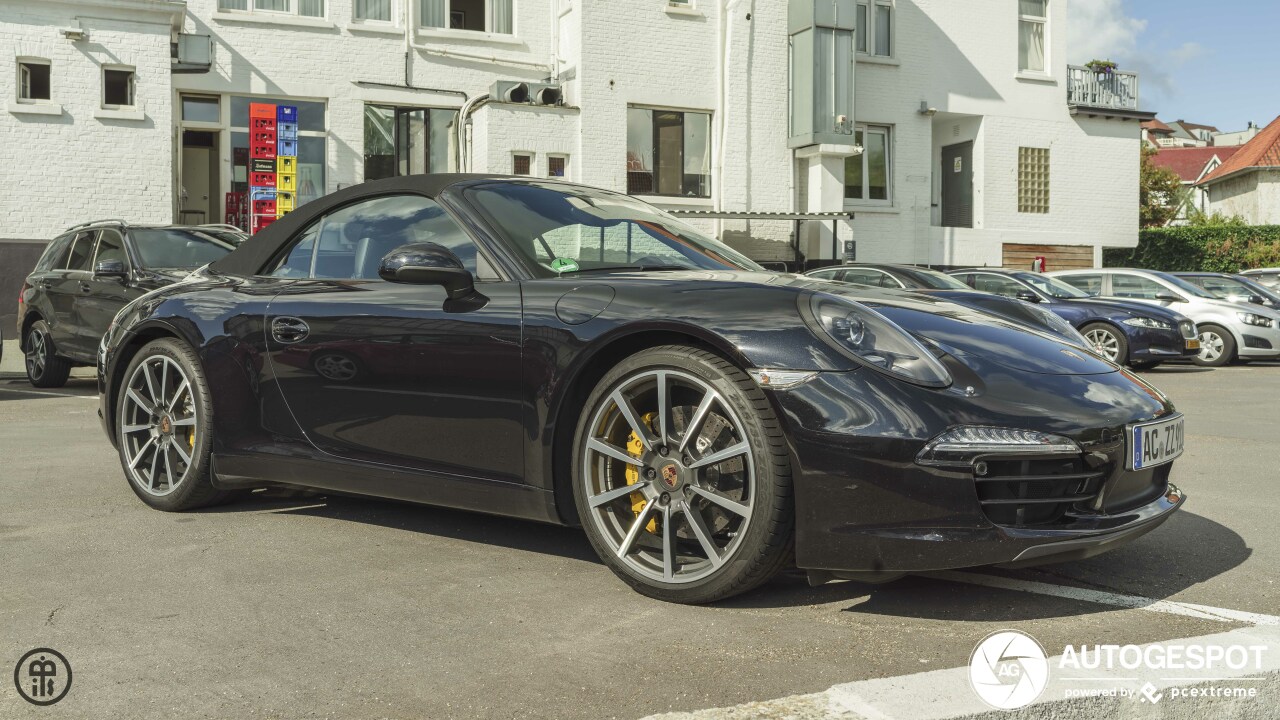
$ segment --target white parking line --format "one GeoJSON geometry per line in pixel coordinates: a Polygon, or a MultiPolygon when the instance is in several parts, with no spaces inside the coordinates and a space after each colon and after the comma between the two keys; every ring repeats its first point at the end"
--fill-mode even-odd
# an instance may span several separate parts
{"type": "Polygon", "coordinates": [[[97,394],[89,395],[84,395],[65,393],[59,393],[18,388],[8,388],[0,387],[0,392],[4,392],[62,398],[81,398],[98,400],[97,394]]]}
{"type": "Polygon", "coordinates": [[[922,574],[922,576],[950,582],[962,583],[1007,590],[1027,592],[1104,605],[1191,617],[1199,619],[1226,622],[1240,622],[1253,625],[1280,626],[1280,617],[1195,604],[1133,596],[1082,588],[1021,580],[972,572],[944,571],[922,574]]]}

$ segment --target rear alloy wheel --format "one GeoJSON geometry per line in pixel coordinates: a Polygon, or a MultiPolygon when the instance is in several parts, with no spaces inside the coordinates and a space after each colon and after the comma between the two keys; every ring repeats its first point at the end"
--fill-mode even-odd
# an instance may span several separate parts
{"type": "Polygon", "coordinates": [[[1235,359],[1236,351],[1236,342],[1230,332],[1216,325],[1205,325],[1200,327],[1200,334],[1201,352],[1194,360],[1195,364],[1207,367],[1222,367],[1228,365],[1235,359]]]}
{"type": "Polygon", "coordinates": [[[71,361],[58,356],[47,325],[42,319],[34,323],[28,331],[25,341],[25,367],[29,382],[36,388],[53,388],[65,386],[71,369],[71,361]]]}
{"type": "Polygon", "coordinates": [[[662,600],[691,603],[713,602],[748,590],[768,580],[792,558],[793,520],[789,459],[778,422],[762,392],[745,373],[711,353],[689,347],[670,346],[643,351],[621,363],[603,378],[587,402],[576,436],[574,493],[582,523],[597,553],[614,572],[640,592],[662,600]]]}
{"type": "Polygon", "coordinates": [[[1082,333],[1097,353],[1114,363],[1123,365],[1128,358],[1128,349],[1126,337],[1109,325],[1098,323],[1084,326],[1082,333]]]}
{"type": "Polygon", "coordinates": [[[197,361],[187,346],[173,339],[161,339],[146,345],[134,358],[127,370],[117,397],[117,444],[122,465],[130,485],[138,497],[153,508],[169,511],[182,511],[215,504],[229,495],[212,487],[210,470],[211,426],[211,398],[197,361]]]}

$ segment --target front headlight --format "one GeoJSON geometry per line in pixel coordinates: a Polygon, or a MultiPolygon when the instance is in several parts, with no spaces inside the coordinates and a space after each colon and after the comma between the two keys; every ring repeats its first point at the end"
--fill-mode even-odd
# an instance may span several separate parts
{"type": "Polygon", "coordinates": [[[809,299],[813,322],[820,326],[820,336],[830,341],[836,349],[877,370],[915,384],[931,387],[946,387],[952,384],[952,378],[946,369],[926,347],[886,317],[859,303],[827,295],[815,294],[809,299]]]}
{"type": "Polygon", "coordinates": [[[1252,313],[1243,312],[1237,314],[1241,321],[1248,325],[1266,328],[1270,328],[1274,325],[1272,319],[1252,313]]]}
{"type": "Polygon", "coordinates": [[[1133,317],[1121,321],[1126,325],[1133,327],[1152,329],[1170,330],[1174,329],[1172,324],[1153,318],[1147,317],[1133,317]]]}

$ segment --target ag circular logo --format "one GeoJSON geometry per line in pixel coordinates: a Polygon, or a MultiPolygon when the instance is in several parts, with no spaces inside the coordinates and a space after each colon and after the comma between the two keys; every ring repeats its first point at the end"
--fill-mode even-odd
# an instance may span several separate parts
{"type": "Polygon", "coordinates": [[[1043,647],[1033,638],[1019,631],[1005,630],[988,635],[976,646],[970,659],[969,678],[973,690],[986,703],[996,709],[1011,710],[1023,707],[1035,701],[1043,692],[1049,680],[1049,664],[1043,647]]]}
{"type": "Polygon", "coordinates": [[[14,671],[14,680],[17,691],[27,701],[35,705],[45,706],[55,704],[65,697],[70,688],[72,681],[71,667],[65,657],[56,651],[49,648],[37,648],[25,654],[19,661],[14,671]]]}

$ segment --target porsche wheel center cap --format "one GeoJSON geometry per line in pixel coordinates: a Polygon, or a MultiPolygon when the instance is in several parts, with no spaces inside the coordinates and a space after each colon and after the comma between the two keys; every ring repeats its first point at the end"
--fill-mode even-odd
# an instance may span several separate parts
{"type": "Polygon", "coordinates": [[[168,416],[164,416],[160,419],[159,428],[160,433],[167,435],[171,433],[173,429],[172,422],[168,416]]]}
{"type": "Polygon", "coordinates": [[[662,466],[658,474],[661,483],[663,487],[669,490],[674,490],[679,488],[682,483],[681,474],[677,466],[673,463],[662,466]]]}

